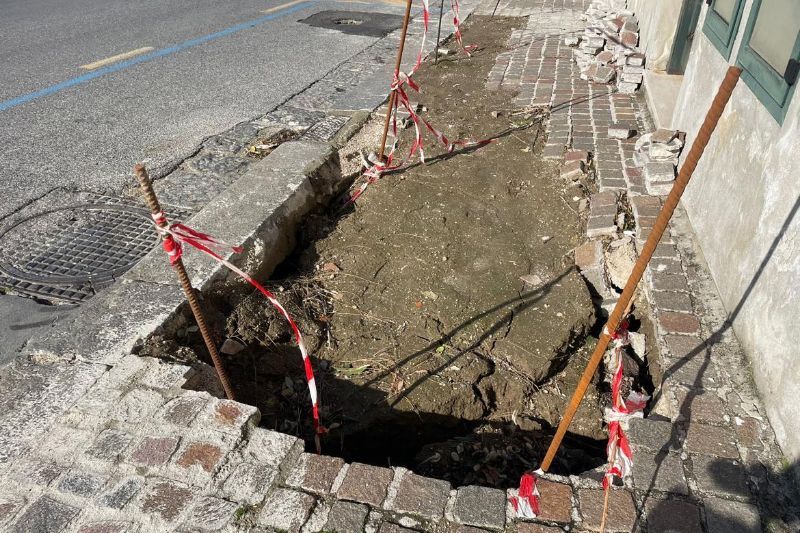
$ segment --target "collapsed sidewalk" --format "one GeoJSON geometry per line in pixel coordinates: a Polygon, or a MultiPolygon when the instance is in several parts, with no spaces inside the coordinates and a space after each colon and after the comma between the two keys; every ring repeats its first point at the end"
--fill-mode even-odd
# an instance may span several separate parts
{"type": "MultiPolygon", "coordinates": [[[[214,398],[209,393],[184,390],[209,381],[191,367],[126,353],[105,337],[88,354],[80,344],[67,351],[78,371],[53,389],[53,397],[27,399],[30,415],[46,407],[56,423],[41,415],[41,425],[26,425],[25,430],[43,437],[22,447],[12,432],[3,436],[1,475],[18,483],[19,490],[1,489],[0,526],[25,530],[44,523],[68,531],[203,530],[376,531],[520,531],[597,530],[602,502],[601,470],[570,476],[550,475],[541,484],[543,512],[534,523],[515,522],[504,491],[482,486],[452,487],[447,481],[420,476],[403,468],[385,468],[305,453],[300,439],[258,427],[260,414],[254,407],[214,398]]],[[[630,434],[636,448],[634,477],[628,487],[613,492],[608,530],[695,531],[781,529],[781,521],[792,519],[780,454],[749,380],[741,351],[732,335],[724,330],[724,315],[683,218],[678,217],[648,276],[646,291],[659,342],[639,349],[660,388],[650,417],[635,424],[630,434]]],[[[525,136],[519,147],[559,161],[570,148],[564,172],[550,165],[552,184],[563,186],[586,221],[588,242],[576,248],[573,260],[590,283],[600,309],[615,299],[620,282],[617,266],[645,238],[660,204],[634,162],[638,132],[649,131],[646,111],[635,97],[615,93],[610,85],[581,78],[581,68],[563,34],[584,33],[587,2],[564,0],[520,4],[502,3],[496,16],[527,17],[527,27],[512,34],[509,51],[501,53],[486,85],[491,90],[502,87],[517,91],[516,104],[550,107],[545,146],[525,136]],[[623,122],[629,127],[624,139],[609,138],[609,128],[623,122]],[[586,202],[578,191],[595,191],[586,202]]],[[[64,336],[48,347],[31,349],[42,375],[59,370],[47,354],[59,349],[64,336]]],[[[147,296],[156,301],[179,298],[174,287],[166,284],[147,296]]],[[[400,174],[386,176],[379,186],[411,191],[400,174]]],[[[126,302],[123,293],[117,306],[96,310],[104,324],[126,302]]],[[[160,326],[169,315],[159,303],[149,321],[160,326]]],[[[441,291],[425,291],[420,306],[436,305],[441,291]]],[[[508,184],[512,195],[525,195],[525,182],[508,184]]],[[[17,398],[24,397],[26,380],[11,383],[17,398]]],[[[325,273],[333,277],[350,269],[334,263],[325,273]]],[[[371,190],[378,207],[392,195],[371,190]]],[[[494,2],[481,4],[476,14],[490,15],[494,2]]],[[[382,219],[377,213],[369,224],[356,222],[367,231],[382,219]]],[[[117,316],[115,320],[142,321],[141,316],[117,316]]],[[[455,158],[481,158],[479,151],[455,158]]],[[[551,273],[530,273],[546,281],[551,273]]],[[[482,35],[467,34],[479,44],[482,35]]],[[[142,288],[128,286],[129,295],[142,288]]],[[[536,286],[534,277],[523,283],[536,286]]]]}

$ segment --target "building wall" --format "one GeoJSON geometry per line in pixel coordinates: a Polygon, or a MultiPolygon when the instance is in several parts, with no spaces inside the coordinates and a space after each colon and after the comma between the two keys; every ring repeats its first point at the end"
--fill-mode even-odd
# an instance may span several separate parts
{"type": "Polygon", "coordinates": [[[669,59],[680,14],[683,0],[629,0],[628,4],[630,9],[634,12],[639,20],[640,32],[640,47],[646,55],[648,70],[665,71],[669,59]]]}
{"type": "MultiPolygon", "coordinates": [[[[768,415],[782,447],[790,460],[800,460],[800,211],[800,180],[797,163],[800,152],[800,92],[796,92],[783,125],[778,124],[744,82],[740,81],[684,196],[683,203],[728,312],[733,318],[733,329],[750,355],[754,377],[768,410],[768,415]]],[[[728,66],[727,62],[701,31],[707,7],[704,7],[673,119],[673,126],[688,133],[688,144],[692,142],[728,66]]],[[[734,64],[751,6],[751,0],[746,5],[730,64],[734,64]]]]}

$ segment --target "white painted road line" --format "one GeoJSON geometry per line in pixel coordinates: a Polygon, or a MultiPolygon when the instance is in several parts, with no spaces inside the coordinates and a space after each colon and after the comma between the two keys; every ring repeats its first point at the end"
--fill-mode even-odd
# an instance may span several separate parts
{"type": "Polygon", "coordinates": [[[153,51],[154,47],[143,47],[116,55],[91,63],[80,66],[79,68],[85,70],[94,70],[114,63],[120,61],[125,60],[153,51]]]}
{"type": "Polygon", "coordinates": [[[295,0],[261,11],[261,13],[265,14],[269,14],[277,11],[308,1],[306,0],[295,0]]]}

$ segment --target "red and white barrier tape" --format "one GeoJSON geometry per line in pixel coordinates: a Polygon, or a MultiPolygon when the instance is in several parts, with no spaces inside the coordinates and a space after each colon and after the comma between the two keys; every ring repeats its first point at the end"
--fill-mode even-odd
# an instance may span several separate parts
{"type": "Polygon", "coordinates": [[[321,425],[319,417],[317,389],[311,362],[298,326],[286,310],[270,291],[242,270],[222,257],[220,253],[224,250],[230,250],[236,253],[241,253],[243,249],[239,247],[233,246],[211,236],[195,230],[181,223],[169,223],[162,211],[152,215],[157,231],[163,238],[162,244],[169,257],[171,264],[175,264],[181,257],[183,252],[183,244],[189,245],[210,256],[249,283],[265,296],[270,303],[286,319],[292,330],[301,354],[311,401],[313,422],[315,433],[315,442],[319,453],[321,445],[319,436],[326,432],[325,428],[321,425]]]}
{"type": "Polygon", "coordinates": [[[535,518],[540,514],[540,508],[539,503],[540,495],[537,486],[537,481],[536,474],[542,472],[538,470],[535,472],[526,472],[521,478],[517,496],[508,497],[518,517],[530,519],[535,518]]]}
{"type": "MultiPolygon", "coordinates": [[[[494,141],[489,139],[479,141],[465,140],[451,141],[425,118],[417,114],[409,99],[404,85],[420,93],[420,88],[412,78],[422,63],[429,26],[430,16],[428,0],[423,0],[423,33],[421,45],[414,64],[408,73],[398,71],[394,73],[390,88],[395,96],[392,103],[391,119],[392,144],[384,162],[374,152],[363,162],[366,170],[361,174],[365,181],[351,196],[347,203],[353,203],[364,193],[368,186],[378,180],[385,172],[399,169],[419,151],[420,162],[425,163],[422,124],[433,134],[449,153],[459,146],[466,147],[479,147],[494,141]],[[407,112],[415,127],[415,140],[406,156],[401,161],[395,161],[398,138],[397,113],[401,106],[407,112]]],[[[458,0],[450,0],[453,11],[456,40],[467,55],[477,47],[463,45],[460,29],[459,6],[458,0]]]]}

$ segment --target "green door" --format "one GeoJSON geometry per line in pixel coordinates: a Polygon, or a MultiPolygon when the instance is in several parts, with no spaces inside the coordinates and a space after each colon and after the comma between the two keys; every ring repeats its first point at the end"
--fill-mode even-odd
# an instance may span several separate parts
{"type": "Polygon", "coordinates": [[[703,0],[684,0],[681,10],[680,16],[667,69],[667,74],[683,74],[686,68],[695,34],[703,0]]]}

